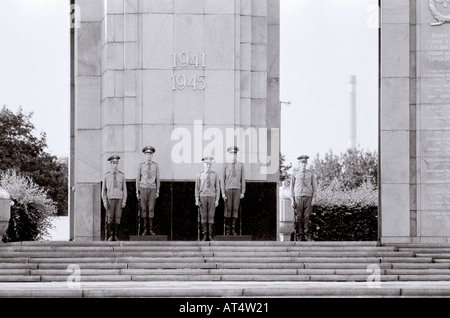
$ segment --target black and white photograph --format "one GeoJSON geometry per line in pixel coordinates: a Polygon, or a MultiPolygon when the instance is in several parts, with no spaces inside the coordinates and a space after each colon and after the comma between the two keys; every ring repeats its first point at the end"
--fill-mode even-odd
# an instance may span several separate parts
{"type": "Polygon", "coordinates": [[[300,300],[356,298],[360,299],[433,298],[450,297],[450,0],[0,0],[0,298],[17,299],[146,299],[152,307],[171,314],[225,315],[239,313],[279,314],[280,308],[298,310],[300,300]]]}

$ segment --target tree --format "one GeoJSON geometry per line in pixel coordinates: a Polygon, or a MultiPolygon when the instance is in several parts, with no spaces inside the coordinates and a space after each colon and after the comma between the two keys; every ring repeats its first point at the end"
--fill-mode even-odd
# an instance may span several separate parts
{"type": "Polygon", "coordinates": [[[26,114],[20,107],[15,114],[4,105],[0,112],[0,152],[2,155],[0,158],[0,171],[6,171],[9,169],[13,169],[24,176],[28,176],[33,179],[35,183],[48,191],[48,194],[57,205],[58,211],[58,215],[68,215],[68,162],[67,158],[58,158],[46,152],[47,145],[46,140],[46,134],[42,131],[38,137],[34,135],[35,126],[31,123],[32,112],[26,114]]]}
{"type": "Polygon", "coordinates": [[[57,211],[56,206],[51,198],[49,198],[45,189],[39,186],[29,177],[18,174],[16,171],[11,169],[0,174],[0,186],[8,192],[14,204],[11,208],[11,216],[9,222],[8,228],[2,239],[3,242],[24,241],[32,241],[41,239],[43,236],[48,235],[48,229],[52,228],[51,222],[57,211]]]}
{"type": "Polygon", "coordinates": [[[366,182],[375,186],[377,185],[378,167],[378,158],[376,152],[364,151],[361,149],[348,149],[347,151],[340,154],[340,156],[335,154],[330,150],[322,159],[317,155],[313,162],[313,170],[317,173],[319,182],[324,186],[328,186],[336,179],[344,189],[353,189],[357,188],[366,182]]]}
{"type": "Polygon", "coordinates": [[[286,180],[289,181],[290,176],[289,171],[292,167],[292,163],[287,164],[286,166],[285,161],[286,160],[285,155],[281,154],[280,155],[280,181],[282,182],[286,180]]]}

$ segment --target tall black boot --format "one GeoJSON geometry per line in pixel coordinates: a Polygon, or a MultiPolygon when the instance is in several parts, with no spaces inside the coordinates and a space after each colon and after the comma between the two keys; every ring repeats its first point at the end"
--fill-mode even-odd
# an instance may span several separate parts
{"type": "Polygon", "coordinates": [[[209,225],[209,231],[208,233],[209,237],[209,241],[214,241],[214,225],[215,224],[211,223],[209,225]]]}
{"type": "Polygon", "coordinates": [[[304,236],[306,241],[312,241],[312,237],[310,233],[310,224],[309,220],[307,220],[305,221],[304,230],[304,236]]]}
{"type": "Polygon", "coordinates": [[[202,241],[207,241],[207,223],[201,223],[202,229],[202,241]]]}
{"type": "Polygon", "coordinates": [[[141,221],[143,228],[142,236],[147,235],[148,235],[147,219],[148,218],[144,217],[140,220],[142,220],[142,223],[141,221]]]}
{"type": "Polygon", "coordinates": [[[226,236],[230,235],[230,218],[225,218],[225,234],[226,236]]]}
{"type": "Polygon", "coordinates": [[[304,224],[304,220],[302,219],[299,224],[299,239],[297,240],[301,241],[305,241],[305,235],[304,224]]]}
{"type": "Polygon", "coordinates": [[[149,234],[153,236],[156,235],[154,231],[153,230],[153,218],[149,218],[149,234]]]}
{"type": "Polygon", "coordinates": [[[232,218],[232,222],[231,235],[235,236],[236,234],[237,236],[236,230],[235,232],[236,226],[237,218],[232,218]]]}
{"type": "Polygon", "coordinates": [[[114,226],[114,241],[119,241],[119,236],[118,236],[120,224],[115,223],[114,226]]]}
{"type": "Polygon", "coordinates": [[[110,222],[108,223],[107,224],[107,241],[114,241],[114,237],[112,231],[112,223],[110,222]]]}
{"type": "Polygon", "coordinates": [[[297,222],[295,226],[296,226],[295,237],[294,236],[294,241],[301,241],[302,239],[302,230],[301,223],[299,222],[297,222]]]}

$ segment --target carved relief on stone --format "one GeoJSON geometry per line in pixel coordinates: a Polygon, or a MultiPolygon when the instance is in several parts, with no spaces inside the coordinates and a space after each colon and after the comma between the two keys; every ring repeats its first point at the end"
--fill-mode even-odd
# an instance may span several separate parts
{"type": "Polygon", "coordinates": [[[429,6],[433,17],[439,22],[431,23],[431,25],[436,26],[441,25],[447,22],[450,22],[450,14],[446,15],[444,14],[438,9],[437,4],[442,4],[443,7],[446,8],[449,6],[450,0],[429,0],[429,6]]]}

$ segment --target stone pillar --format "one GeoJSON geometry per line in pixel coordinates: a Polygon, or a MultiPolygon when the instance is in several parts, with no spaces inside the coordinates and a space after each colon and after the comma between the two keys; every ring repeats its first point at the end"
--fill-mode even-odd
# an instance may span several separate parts
{"type": "Polygon", "coordinates": [[[381,143],[380,152],[381,234],[381,241],[387,243],[431,242],[436,243],[450,241],[450,120],[450,87],[448,83],[450,76],[450,22],[448,18],[450,11],[443,1],[383,0],[381,10],[381,104],[380,133],[381,143]]]}
{"type": "Polygon", "coordinates": [[[72,150],[74,179],[71,200],[74,200],[71,218],[71,232],[73,232],[73,240],[94,240],[99,238],[100,232],[99,224],[100,214],[100,182],[102,174],[101,167],[101,129],[102,125],[100,108],[102,92],[102,22],[104,18],[103,0],[76,0],[75,3],[78,7],[81,26],[75,30],[74,62],[74,80],[75,84],[74,95],[75,110],[71,115],[74,119],[74,126],[73,150],[72,150]]]}
{"type": "Polygon", "coordinates": [[[5,190],[1,188],[0,189],[0,240],[5,232],[7,231],[11,214],[11,202],[9,193],[5,190]]]}

